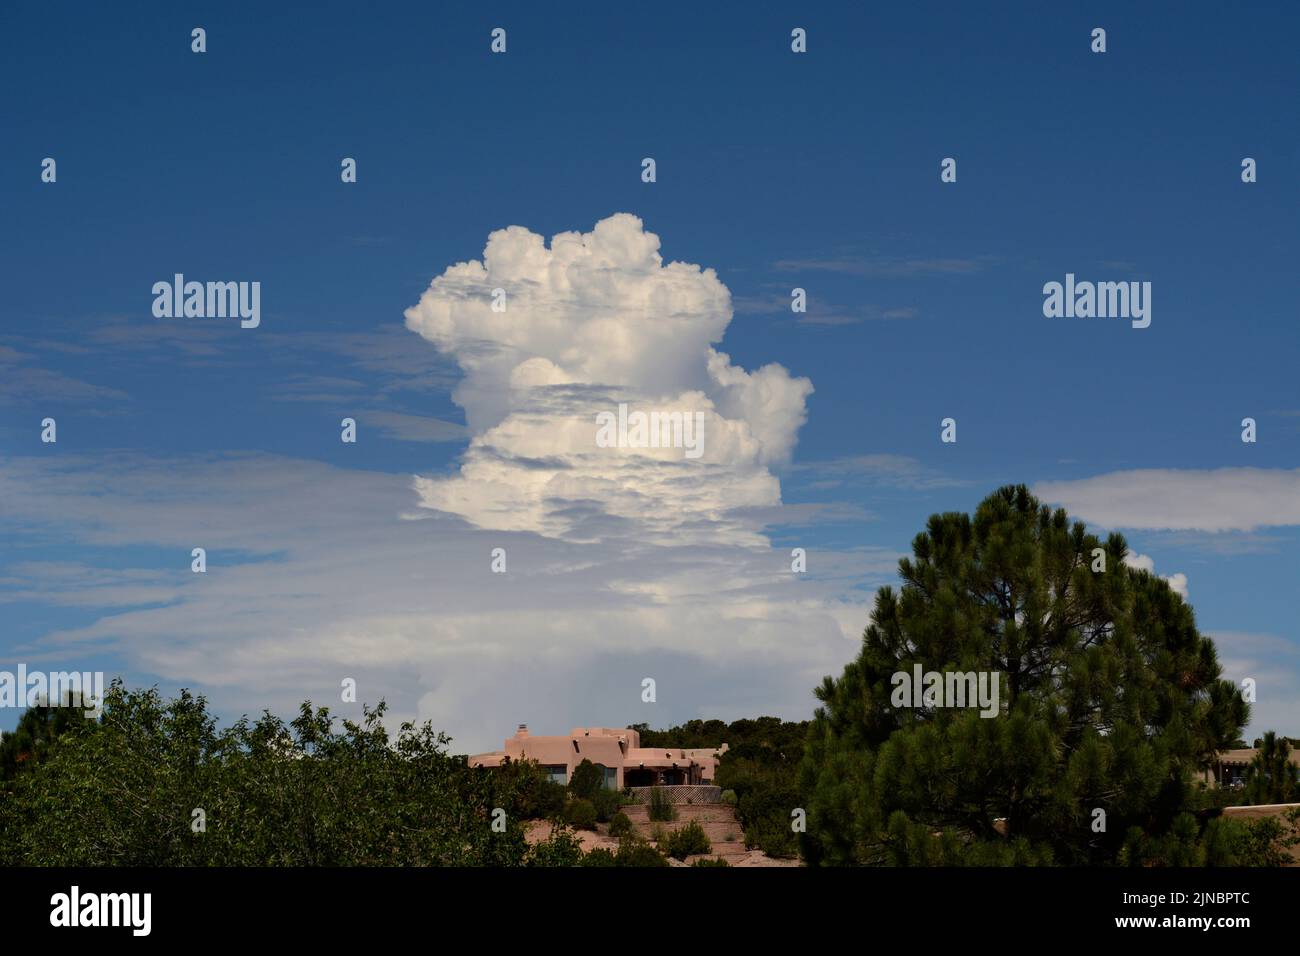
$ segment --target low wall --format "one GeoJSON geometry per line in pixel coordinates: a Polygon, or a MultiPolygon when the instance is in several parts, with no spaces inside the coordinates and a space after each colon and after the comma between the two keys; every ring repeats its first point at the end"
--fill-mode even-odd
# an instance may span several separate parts
{"type": "Polygon", "coordinates": [[[634,800],[641,804],[649,804],[651,790],[658,790],[665,794],[670,804],[712,804],[721,803],[721,787],[709,785],[676,785],[674,786],[644,787],[633,787],[629,789],[634,800]]]}

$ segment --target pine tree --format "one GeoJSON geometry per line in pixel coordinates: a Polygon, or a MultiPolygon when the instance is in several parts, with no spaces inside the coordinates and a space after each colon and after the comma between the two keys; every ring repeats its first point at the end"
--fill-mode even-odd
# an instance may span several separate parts
{"type": "Polygon", "coordinates": [[[570,794],[576,798],[591,800],[604,788],[604,770],[594,764],[588,759],[584,758],[573,770],[569,784],[570,794]]]}
{"type": "Polygon", "coordinates": [[[800,775],[809,804],[803,851],[811,864],[1095,864],[1133,858],[1131,831],[1177,841],[1186,837],[1191,774],[1239,736],[1249,711],[1233,683],[1223,680],[1212,641],[1198,633],[1191,609],[1162,579],[1124,564],[1128,546],[1118,533],[1102,541],[1064,513],[1040,505],[1024,486],[1006,486],[987,498],[972,517],[961,513],[934,515],[913,543],[913,558],[900,560],[901,589],[880,588],[860,652],[838,679],[824,679],[800,775]],[[906,708],[892,704],[896,673],[911,674],[918,663],[925,672],[994,672],[1000,692],[998,715],[918,700],[906,708]]]}
{"type": "Polygon", "coordinates": [[[1300,798],[1300,769],[1289,760],[1290,747],[1288,738],[1278,736],[1272,731],[1268,731],[1259,743],[1258,751],[1247,769],[1244,792],[1248,803],[1254,805],[1288,803],[1300,798]]]}

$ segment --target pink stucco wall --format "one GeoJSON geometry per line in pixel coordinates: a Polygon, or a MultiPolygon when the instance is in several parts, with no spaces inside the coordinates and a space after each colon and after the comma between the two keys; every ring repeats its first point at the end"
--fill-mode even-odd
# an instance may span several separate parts
{"type": "Polygon", "coordinates": [[[470,766],[499,767],[503,760],[532,760],[549,767],[565,767],[565,782],[583,759],[616,770],[616,788],[626,787],[624,771],[638,769],[653,771],[680,771],[688,784],[712,782],[718,760],[728,747],[724,742],[716,748],[642,748],[639,732],[630,728],[573,728],[567,736],[533,736],[522,724],[516,734],[505,740],[503,750],[469,756],[470,766]]]}

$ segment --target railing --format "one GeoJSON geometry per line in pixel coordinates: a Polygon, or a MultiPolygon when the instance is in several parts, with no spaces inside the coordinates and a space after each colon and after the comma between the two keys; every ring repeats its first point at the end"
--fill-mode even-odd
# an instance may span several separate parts
{"type": "Polygon", "coordinates": [[[661,791],[669,803],[678,805],[722,803],[721,788],[713,785],[665,785],[661,786],[648,786],[628,788],[634,800],[640,804],[648,804],[651,792],[655,790],[661,791]]]}

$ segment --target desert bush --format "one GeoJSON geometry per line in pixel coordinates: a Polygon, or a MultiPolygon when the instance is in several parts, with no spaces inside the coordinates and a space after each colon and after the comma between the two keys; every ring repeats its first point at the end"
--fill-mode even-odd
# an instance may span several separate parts
{"type": "Polygon", "coordinates": [[[585,854],[581,861],[580,865],[586,867],[613,867],[618,865],[614,854],[607,849],[598,847],[585,854]]]}
{"type": "Polygon", "coordinates": [[[659,846],[662,851],[674,858],[683,860],[690,855],[701,854],[710,852],[712,848],[709,840],[703,829],[697,821],[691,821],[667,836],[667,840],[659,846]]]}
{"type": "Polygon", "coordinates": [[[556,826],[547,840],[540,842],[529,849],[524,862],[527,867],[569,867],[582,865],[585,861],[581,845],[575,835],[565,828],[556,826]]]}
{"type": "Polygon", "coordinates": [[[670,802],[666,793],[660,787],[655,787],[651,789],[648,807],[649,820],[657,822],[669,822],[675,820],[677,816],[676,807],[670,802]]]}
{"type": "Polygon", "coordinates": [[[565,809],[565,821],[577,829],[590,830],[595,830],[597,821],[596,809],[591,801],[579,798],[570,800],[565,809]]]}
{"type": "Polygon", "coordinates": [[[598,790],[589,798],[594,805],[598,822],[609,822],[613,816],[619,812],[623,804],[621,796],[615,791],[602,788],[598,790]]]}
{"type": "Polygon", "coordinates": [[[626,838],[621,841],[615,857],[616,864],[620,866],[645,867],[664,867],[669,865],[665,857],[643,840],[631,838],[626,838]]]}

